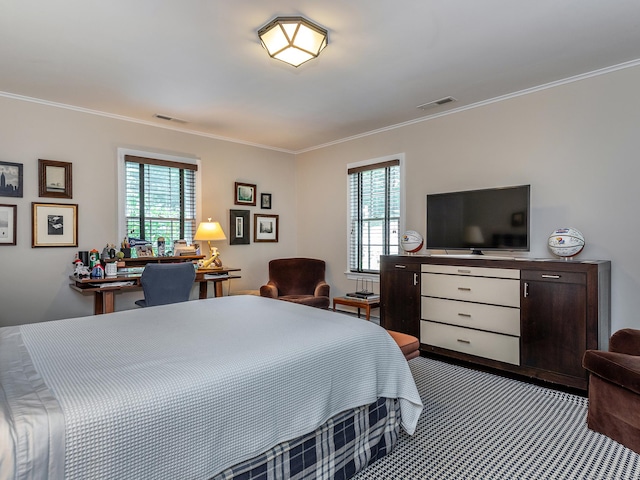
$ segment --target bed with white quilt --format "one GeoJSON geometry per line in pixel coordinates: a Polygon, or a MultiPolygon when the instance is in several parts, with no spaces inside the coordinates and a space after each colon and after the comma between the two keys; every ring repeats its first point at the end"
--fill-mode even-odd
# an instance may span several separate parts
{"type": "Polygon", "coordinates": [[[0,328],[0,479],[130,479],[348,478],[393,448],[400,426],[412,435],[423,407],[406,360],[391,337],[379,326],[351,316],[256,296],[231,296],[87,317],[0,328]]]}

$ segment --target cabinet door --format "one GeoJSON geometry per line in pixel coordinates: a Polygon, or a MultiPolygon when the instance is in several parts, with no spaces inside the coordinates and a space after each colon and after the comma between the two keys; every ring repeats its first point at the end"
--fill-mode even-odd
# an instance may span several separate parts
{"type": "Polygon", "coordinates": [[[586,380],[586,373],[582,366],[582,358],[586,347],[587,337],[586,326],[587,305],[586,276],[582,273],[570,273],[564,272],[556,274],[544,271],[525,271],[521,281],[522,292],[521,311],[521,365],[586,380]]]}
{"type": "Polygon", "coordinates": [[[380,286],[381,304],[380,308],[381,324],[384,328],[412,335],[418,338],[420,337],[420,264],[403,263],[390,261],[381,265],[380,286]]]}

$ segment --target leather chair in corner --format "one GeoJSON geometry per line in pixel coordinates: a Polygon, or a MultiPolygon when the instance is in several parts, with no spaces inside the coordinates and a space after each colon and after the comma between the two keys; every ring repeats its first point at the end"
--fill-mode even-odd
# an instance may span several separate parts
{"type": "Polygon", "coordinates": [[[284,259],[274,259],[269,262],[269,279],[266,285],[260,286],[260,295],[262,296],[325,309],[329,307],[330,301],[329,295],[330,287],[325,281],[325,262],[321,260],[308,258],[286,258],[284,259]]]}
{"type": "Polygon", "coordinates": [[[137,306],[146,307],[189,301],[191,290],[193,286],[196,275],[194,265],[189,262],[179,263],[155,264],[150,263],[146,265],[141,277],[141,283],[144,294],[144,299],[135,302],[137,306]]]}
{"type": "Polygon", "coordinates": [[[640,454],[640,330],[622,329],[613,334],[610,339],[609,351],[587,350],[583,358],[583,367],[589,371],[589,401],[587,421],[589,428],[607,436],[640,454]]]}

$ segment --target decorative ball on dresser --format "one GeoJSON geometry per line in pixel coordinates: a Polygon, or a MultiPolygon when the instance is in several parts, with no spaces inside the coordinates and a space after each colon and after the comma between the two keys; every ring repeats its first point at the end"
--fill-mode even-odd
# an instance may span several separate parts
{"type": "Polygon", "coordinates": [[[585,245],[585,240],[583,234],[577,229],[569,227],[570,228],[559,228],[553,231],[548,238],[548,246],[552,253],[560,257],[564,257],[564,258],[576,256],[582,251],[585,245]]]}
{"type": "Polygon", "coordinates": [[[424,242],[422,235],[415,231],[411,230],[402,233],[400,240],[400,244],[403,250],[408,253],[415,253],[422,249],[424,242]]]}

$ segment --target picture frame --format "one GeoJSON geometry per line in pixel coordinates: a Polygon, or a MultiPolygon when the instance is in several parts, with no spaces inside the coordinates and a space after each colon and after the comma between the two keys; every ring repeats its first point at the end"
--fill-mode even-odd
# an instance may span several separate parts
{"type": "Polygon", "coordinates": [[[261,209],[271,209],[272,207],[272,194],[268,193],[261,193],[261,209]]]}
{"type": "Polygon", "coordinates": [[[0,204],[0,246],[14,246],[18,243],[16,241],[17,223],[17,205],[0,204]]]}
{"type": "Polygon", "coordinates": [[[278,242],[279,222],[279,215],[254,214],[254,243],[265,242],[278,242]]]}
{"type": "Polygon", "coordinates": [[[43,247],[78,247],[78,204],[37,203],[39,202],[32,202],[32,248],[43,247]]]}
{"type": "Polygon", "coordinates": [[[239,205],[256,206],[256,185],[247,183],[235,182],[234,204],[239,205]]]}
{"type": "Polygon", "coordinates": [[[250,210],[231,210],[230,212],[229,228],[230,234],[230,245],[241,245],[250,243],[250,210]]]}
{"type": "Polygon", "coordinates": [[[65,198],[72,199],[72,163],[50,160],[38,159],[39,185],[39,197],[65,198]]]}
{"type": "Polygon", "coordinates": [[[0,196],[9,197],[23,197],[23,164],[8,162],[0,162],[0,196]]]}

